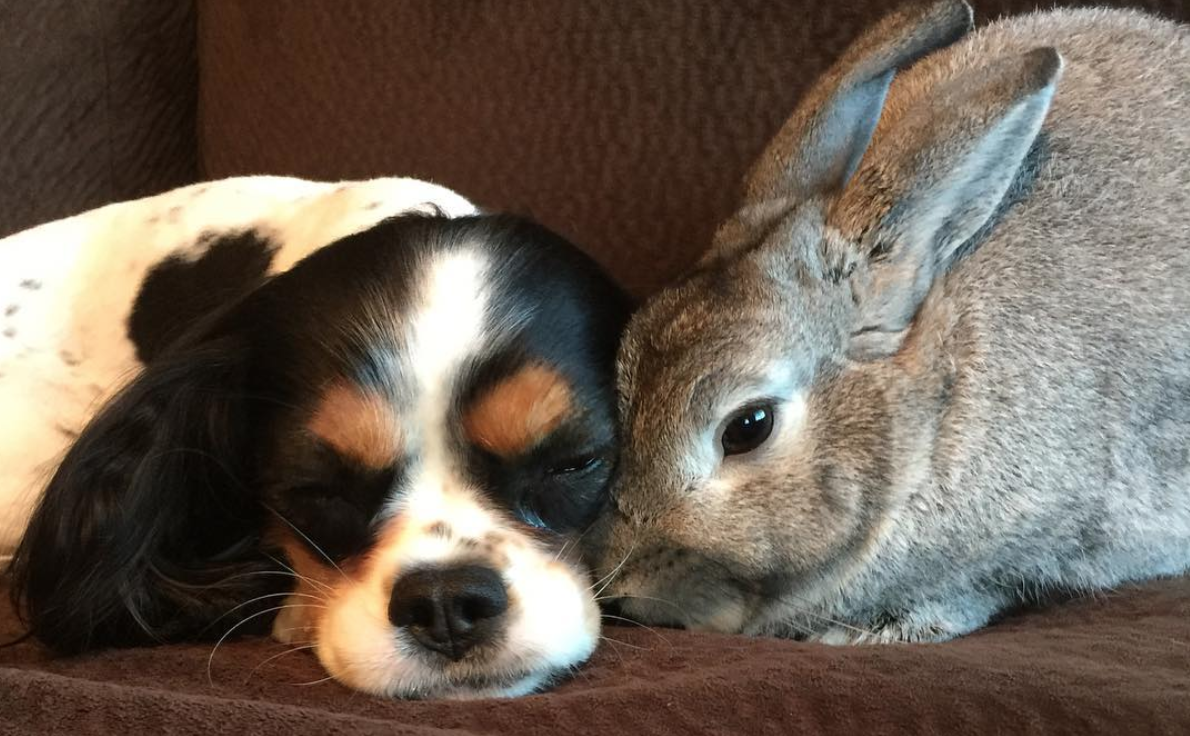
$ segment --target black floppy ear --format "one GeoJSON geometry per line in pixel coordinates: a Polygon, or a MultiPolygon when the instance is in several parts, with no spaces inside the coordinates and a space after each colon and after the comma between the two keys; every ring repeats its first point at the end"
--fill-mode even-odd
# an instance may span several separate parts
{"type": "MultiPolygon", "coordinates": [[[[201,635],[217,619],[239,603],[279,588],[282,576],[253,574],[269,566],[257,547],[257,535],[262,525],[261,510],[247,483],[252,419],[243,395],[248,365],[246,346],[238,338],[224,337],[164,354],[100,411],[79,437],[48,484],[12,562],[14,602],[37,638],[63,654],[106,645],[133,645],[201,635]]],[[[219,623],[233,622],[253,613],[247,606],[219,623]]]]}

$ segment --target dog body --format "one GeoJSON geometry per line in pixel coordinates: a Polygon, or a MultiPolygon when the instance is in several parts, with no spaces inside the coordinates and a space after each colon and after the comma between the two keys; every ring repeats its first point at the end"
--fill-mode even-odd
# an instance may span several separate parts
{"type": "Polygon", "coordinates": [[[4,364],[3,386],[24,402],[36,439],[5,422],[4,451],[25,460],[21,482],[35,483],[67,443],[13,560],[15,598],[37,636],[59,651],[219,636],[268,624],[283,642],[310,642],[331,675],[352,687],[387,696],[463,697],[522,694],[542,686],[586,658],[595,646],[599,618],[584,570],[564,553],[566,535],[587,524],[600,503],[616,454],[611,365],[629,302],[595,264],[562,239],[523,219],[482,215],[455,193],[420,181],[392,179],[337,185],[256,177],[200,185],[55,223],[1,242],[5,261],[25,269],[11,284],[20,334],[46,326],[45,337],[27,336],[4,364]],[[54,242],[75,243],[59,269],[43,254],[54,242]],[[62,397],[63,412],[42,418],[62,397]]]}
{"type": "Polygon", "coordinates": [[[144,356],[206,312],[258,285],[268,275],[286,270],[315,249],[402,212],[435,208],[452,215],[475,214],[475,206],[451,190],[420,180],[400,178],[334,183],[279,177],[242,177],[188,186],[136,201],[117,203],[21,232],[0,240],[0,404],[5,412],[0,432],[0,563],[11,555],[42,487],[63,453],[104,400],[142,368],[144,356]],[[147,299],[142,313],[134,316],[136,302],[143,294],[147,299]]]}

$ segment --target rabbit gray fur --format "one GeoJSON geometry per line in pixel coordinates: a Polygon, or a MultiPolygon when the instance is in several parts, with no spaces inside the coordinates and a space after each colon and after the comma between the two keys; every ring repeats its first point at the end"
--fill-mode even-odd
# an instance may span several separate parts
{"type": "Polygon", "coordinates": [[[977,629],[1008,607],[1052,593],[1075,593],[1185,571],[1190,565],[1190,36],[1184,26],[1135,12],[1096,9],[1060,10],[1000,20],[971,34],[971,10],[956,0],[898,10],[864,35],[808,94],[749,175],[744,200],[693,273],[649,301],[630,326],[620,353],[621,414],[626,441],[610,503],[588,544],[612,596],[636,619],[726,631],[797,636],[834,643],[944,640],[977,629]],[[759,399],[775,417],[770,439],[750,452],[725,456],[721,439],[726,421],[759,399]]]}

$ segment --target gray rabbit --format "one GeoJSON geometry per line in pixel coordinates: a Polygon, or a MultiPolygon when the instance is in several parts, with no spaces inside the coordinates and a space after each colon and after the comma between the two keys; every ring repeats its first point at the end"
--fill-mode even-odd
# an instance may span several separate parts
{"type": "Polygon", "coordinates": [[[744,201],[692,273],[648,302],[631,324],[619,357],[625,447],[608,509],[588,541],[607,591],[635,619],[723,631],[796,636],[832,643],[946,640],[984,626],[996,613],[1019,603],[1186,571],[1190,562],[1190,38],[1187,28],[1133,11],[1065,10],[1005,19],[971,34],[971,8],[957,0],[944,0],[895,12],[861,37],[807,95],[748,177],[744,201]]]}

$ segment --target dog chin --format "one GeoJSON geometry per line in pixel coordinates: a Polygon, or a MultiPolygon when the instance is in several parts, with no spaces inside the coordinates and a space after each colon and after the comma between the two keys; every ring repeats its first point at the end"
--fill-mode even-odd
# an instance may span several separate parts
{"type": "Polygon", "coordinates": [[[335,672],[326,660],[322,662],[337,680],[350,687],[380,697],[396,699],[445,699],[464,700],[519,697],[537,692],[551,686],[570,674],[589,655],[589,651],[565,665],[543,664],[537,667],[506,671],[497,666],[487,668],[452,665],[441,667],[429,664],[411,666],[404,676],[394,676],[391,672],[384,676],[362,676],[360,672],[335,672]],[[460,669],[461,673],[452,673],[451,669],[460,669]]]}
{"type": "MultiPolygon", "coordinates": [[[[428,697],[438,699],[467,700],[497,698],[513,698],[531,694],[543,690],[563,677],[564,672],[551,672],[547,671],[506,677],[484,678],[473,679],[467,682],[443,686],[440,690],[430,693],[428,697]]],[[[389,697],[409,698],[409,695],[397,693],[389,697]]]]}

